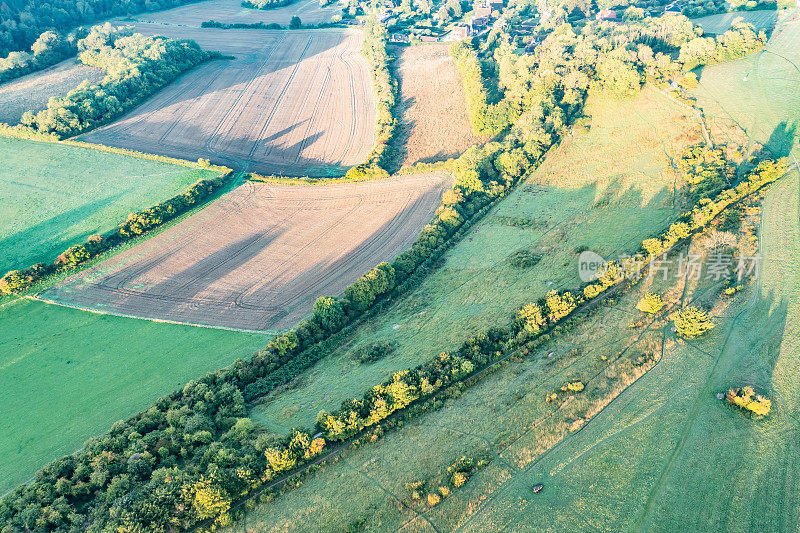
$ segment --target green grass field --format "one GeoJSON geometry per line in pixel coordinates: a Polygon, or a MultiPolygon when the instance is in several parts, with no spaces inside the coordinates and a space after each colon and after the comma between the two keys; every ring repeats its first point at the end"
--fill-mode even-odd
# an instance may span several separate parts
{"type": "Polygon", "coordinates": [[[48,461],[78,449],[87,438],[106,432],[115,421],[126,418],[146,408],[157,399],[209,371],[224,367],[237,358],[244,358],[266,345],[269,336],[162,323],[103,315],[22,299],[0,307],[0,464],[0,494],[29,478],[48,461]]]}
{"type": "Polygon", "coordinates": [[[550,528],[555,530],[732,531],[796,531],[800,525],[796,510],[800,500],[800,451],[797,447],[800,392],[800,226],[798,219],[800,187],[797,172],[769,190],[764,212],[762,261],[759,286],[740,295],[726,311],[721,323],[710,337],[676,346],[665,354],[659,365],[621,395],[577,435],[562,442],[525,471],[518,474],[487,500],[465,529],[477,531],[489,526],[518,531],[550,528]],[[716,399],[714,394],[744,383],[770,391],[774,410],[766,420],[753,421],[716,399]],[[545,483],[547,489],[535,498],[529,488],[535,483],[545,483]]]}
{"type": "MultiPolygon", "coordinates": [[[[792,10],[782,14],[765,50],[739,60],[704,68],[700,76],[700,86],[693,91],[706,115],[712,121],[731,125],[744,130],[752,143],[766,146],[774,155],[785,156],[793,146],[797,151],[797,136],[800,125],[800,10],[792,10]]],[[[722,137],[718,142],[725,142],[722,137]]]]}
{"type": "Polygon", "coordinates": [[[756,11],[747,11],[718,14],[692,19],[693,24],[701,26],[706,34],[721,34],[728,30],[735,19],[741,18],[744,22],[752,24],[757,31],[762,30],[769,30],[774,24],[778,16],[779,11],[773,10],[758,10],[756,11]]]}
{"type": "Polygon", "coordinates": [[[91,234],[110,230],[125,219],[130,212],[149,207],[178,193],[197,180],[217,173],[83,148],[0,137],[0,247],[3,251],[0,261],[0,275],[10,269],[26,267],[35,262],[49,262],[68,247],[82,241],[91,234]]]}
{"type": "Polygon", "coordinates": [[[675,155],[686,142],[699,140],[699,127],[665,97],[647,90],[634,100],[620,103],[592,97],[587,112],[594,117],[591,132],[576,134],[546,159],[538,171],[473,228],[473,233],[445,255],[444,262],[421,286],[355,332],[352,342],[299,378],[290,390],[278,391],[253,410],[252,416],[277,432],[287,432],[293,425],[312,426],[320,409],[336,409],[344,398],[362,394],[366,386],[380,382],[394,371],[416,365],[442,351],[457,348],[463,340],[496,324],[506,324],[514,310],[555,288],[579,286],[576,252],[585,246],[603,255],[613,256],[620,252],[634,253],[642,239],[662,229],[682,207],[673,201],[673,178],[668,154],[675,155]],[[399,344],[393,355],[367,366],[353,361],[352,351],[370,343],[386,341],[399,344]],[[521,248],[543,254],[540,262],[532,268],[520,269],[510,265],[506,258],[521,248]],[[523,229],[502,224],[509,217],[532,219],[537,224],[523,229]],[[638,144],[638,151],[626,149],[638,144]]]}

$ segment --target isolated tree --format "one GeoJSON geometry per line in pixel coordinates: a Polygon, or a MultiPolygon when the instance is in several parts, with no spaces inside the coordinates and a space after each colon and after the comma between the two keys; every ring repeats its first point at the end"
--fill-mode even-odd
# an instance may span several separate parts
{"type": "Polygon", "coordinates": [[[300,17],[297,16],[293,16],[290,21],[289,28],[292,29],[299,29],[301,26],[301,21],[300,17]]]}

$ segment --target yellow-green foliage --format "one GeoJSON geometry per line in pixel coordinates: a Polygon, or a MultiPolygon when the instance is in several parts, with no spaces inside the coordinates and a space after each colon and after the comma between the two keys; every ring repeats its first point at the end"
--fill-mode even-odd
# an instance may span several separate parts
{"type": "Polygon", "coordinates": [[[706,312],[694,306],[688,306],[677,312],[674,318],[674,324],[677,331],[681,336],[688,338],[694,338],[699,336],[712,329],[715,325],[706,312]]]}
{"type": "Polygon", "coordinates": [[[556,322],[565,317],[575,309],[577,303],[574,297],[570,292],[566,292],[560,295],[555,290],[551,290],[547,295],[545,300],[549,315],[549,317],[552,322],[556,322]]]}
{"type": "Polygon", "coordinates": [[[771,401],[763,396],[756,394],[753,388],[749,386],[739,388],[731,388],[726,395],[726,399],[730,404],[735,405],[744,410],[749,411],[760,418],[766,416],[771,411],[771,401]]]}
{"type": "Polygon", "coordinates": [[[580,392],[584,390],[585,386],[581,381],[573,381],[575,382],[570,382],[566,384],[562,387],[562,390],[565,391],[580,392]]]}
{"type": "Polygon", "coordinates": [[[539,332],[546,323],[546,320],[539,305],[535,303],[530,303],[517,312],[517,320],[521,327],[529,333],[535,334],[539,332]]]}
{"type": "Polygon", "coordinates": [[[661,310],[665,305],[660,295],[652,293],[646,293],[639,301],[636,306],[637,309],[643,312],[651,314],[655,314],[661,310]]]}

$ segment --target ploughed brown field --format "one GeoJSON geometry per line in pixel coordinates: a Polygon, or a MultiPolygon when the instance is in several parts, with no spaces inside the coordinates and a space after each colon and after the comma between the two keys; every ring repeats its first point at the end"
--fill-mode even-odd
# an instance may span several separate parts
{"type": "Polygon", "coordinates": [[[41,294],[43,299],[86,309],[122,315],[249,330],[279,330],[291,327],[310,312],[317,297],[337,294],[371,268],[408,248],[438,207],[447,177],[439,173],[398,177],[379,181],[318,186],[297,186],[247,182],[208,207],[162,233],[87,270],[69,278],[41,294]]]}
{"type": "Polygon", "coordinates": [[[46,108],[47,103],[50,98],[56,96],[65,96],[70,91],[76,88],[83,81],[87,79],[94,83],[100,81],[104,76],[103,71],[98,68],[86,66],[80,63],[74,58],[70,58],[46,69],[32,73],[14,80],[0,84],[0,122],[14,125],[18,123],[24,112],[30,110],[35,112],[46,108]]]}
{"type": "Polygon", "coordinates": [[[288,26],[292,17],[296,16],[300,17],[303,24],[316,24],[324,22],[330,22],[333,15],[341,13],[341,7],[337,2],[325,7],[320,7],[318,0],[301,0],[295,3],[274,9],[262,10],[245,8],[241,6],[241,0],[211,0],[203,2],[194,3],[162,11],[143,13],[135,16],[137,21],[200,27],[202,22],[213,20],[218,22],[230,24],[235,23],[276,23],[284,26],[288,26]]]}
{"type": "Polygon", "coordinates": [[[201,29],[138,23],[135,29],[143,34],[195,39],[202,48],[236,56],[234,60],[216,60],[191,71],[115,122],[81,136],[86,141],[187,159],[207,158],[216,163],[264,174],[324,176],[341,175],[350,167],[363,161],[374,144],[376,111],[368,67],[360,53],[362,34],[356,30],[279,31],[201,29]]]}
{"type": "Polygon", "coordinates": [[[488,139],[474,135],[468,118],[460,74],[448,50],[448,43],[395,48],[399,56],[396,65],[400,80],[401,118],[397,144],[401,146],[399,163],[407,165],[419,162],[432,162],[458,156],[472,145],[485,143],[488,139]]]}

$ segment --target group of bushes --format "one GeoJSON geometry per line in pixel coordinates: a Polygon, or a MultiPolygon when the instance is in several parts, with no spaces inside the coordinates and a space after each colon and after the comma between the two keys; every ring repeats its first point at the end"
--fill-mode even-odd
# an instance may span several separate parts
{"type": "Polygon", "coordinates": [[[771,409],[771,401],[762,395],[756,394],[754,388],[750,386],[746,386],[741,388],[730,388],[725,396],[727,402],[732,405],[736,406],[745,411],[747,411],[758,418],[762,418],[768,415],[771,409]]]}
{"type": "Polygon", "coordinates": [[[753,25],[740,20],[735,22],[728,31],[716,37],[697,37],[684,44],[680,48],[678,60],[682,63],[685,70],[690,70],[702,65],[710,65],[721,62],[740,58],[746,55],[762,49],[766,46],[767,38],[764,32],[756,33],[753,25]]]}
{"type": "Polygon", "coordinates": [[[53,133],[62,138],[72,136],[106,123],[133,107],[190,68],[219,55],[203,51],[194,41],[176,40],[159,37],[146,37],[140,34],[132,34],[129,29],[114,28],[108,23],[103,26],[95,26],[85,38],[78,41],[79,58],[84,64],[101,68],[107,73],[104,79],[96,85],[86,82],[63,97],[50,98],[46,109],[36,113],[26,111],[21,120],[21,124],[40,133],[53,133]]]}
{"type": "Polygon", "coordinates": [[[70,269],[92,259],[114,247],[140,235],[172,219],[196,205],[219,189],[226,182],[227,176],[198,181],[183,192],[166,201],[144,210],[128,215],[127,219],[108,235],[92,235],[83,243],[68,248],[51,264],[37,264],[22,270],[11,270],[0,279],[0,294],[7,294],[23,292],[46,276],[58,272],[70,269]]]}
{"type": "Polygon", "coordinates": [[[391,72],[391,63],[392,59],[387,49],[388,37],[388,32],[385,26],[379,23],[374,17],[369,17],[364,30],[364,38],[362,46],[362,52],[370,68],[377,108],[377,124],[376,143],[365,162],[349,169],[346,175],[347,179],[356,180],[371,177],[384,177],[389,175],[385,169],[391,155],[391,143],[397,127],[396,107],[397,89],[397,83],[391,72]]]}

